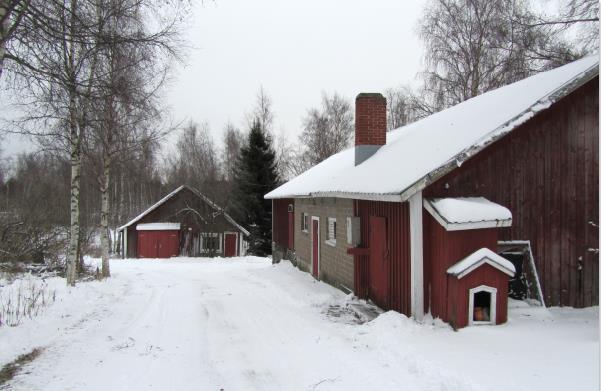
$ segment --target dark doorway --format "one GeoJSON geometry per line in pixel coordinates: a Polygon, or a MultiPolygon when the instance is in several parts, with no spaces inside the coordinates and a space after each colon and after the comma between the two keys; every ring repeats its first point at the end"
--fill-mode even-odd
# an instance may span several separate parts
{"type": "Polygon", "coordinates": [[[473,321],[480,322],[490,322],[491,297],[491,293],[486,291],[481,291],[474,294],[474,300],[473,321]]]}

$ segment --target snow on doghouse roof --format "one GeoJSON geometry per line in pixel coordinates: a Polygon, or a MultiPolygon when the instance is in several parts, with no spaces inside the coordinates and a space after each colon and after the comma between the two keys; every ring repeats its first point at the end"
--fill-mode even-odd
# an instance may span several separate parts
{"type": "Polygon", "coordinates": [[[460,279],[485,263],[486,263],[512,277],[516,274],[515,266],[508,260],[504,258],[487,248],[481,248],[457,263],[447,269],[447,273],[460,279]]]}
{"type": "Polygon", "coordinates": [[[512,215],[509,209],[501,205],[490,201],[483,197],[462,197],[458,198],[437,198],[425,200],[424,206],[433,217],[448,231],[474,229],[511,226],[512,222],[512,215]]]}
{"type": "Polygon", "coordinates": [[[136,223],[151,212],[156,209],[162,205],[185,188],[189,190],[202,199],[214,209],[222,212],[225,219],[233,225],[237,227],[243,234],[247,236],[250,234],[249,231],[236,222],[233,218],[223,211],[220,207],[207,197],[201,193],[187,186],[182,185],[170,193],[154,204],[130,221],[117,229],[117,232],[121,231],[126,228],[136,223]]]}
{"type": "Polygon", "coordinates": [[[418,121],[387,133],[387,144],[381,147],[375,154],[359,165],[354,166],[354,147],[334,155],[266,195],[267,199],[294,197],[333,197],[398,201],[405,201],[412,195],[455,168],[487,146],[598,75],[599,60],[597,56],[591,56],[480,95],[418,121]]]}

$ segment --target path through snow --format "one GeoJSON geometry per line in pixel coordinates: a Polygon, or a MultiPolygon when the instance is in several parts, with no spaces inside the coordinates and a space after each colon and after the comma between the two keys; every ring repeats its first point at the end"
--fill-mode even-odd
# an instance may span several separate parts
{"type": "Polygon", "coordinates": [[[339,291],[295,269],[287,262],[274,266],[264,258],[246,257],[237,259],[116,260],[112,261],[113,278],[108,281],[82,284],[71,290],[65,288],[56,294],[63,298],[38,319],[14,328],[0,329],[0,366],[37,345],[47,349],[9,385],[10,389],[25,390],[350,390],[372,389],[385,390],[564,390],[579,385],[578,389],[598,389],[598,309],[574,310],[519,308],[511,309],[509,325],[497,327],[480,327],[454,332],[444,325],[419,325],[399,314],[389,312],[366,324],[327,315],[332,305],[345,307],[350,299],[339,291]]]}

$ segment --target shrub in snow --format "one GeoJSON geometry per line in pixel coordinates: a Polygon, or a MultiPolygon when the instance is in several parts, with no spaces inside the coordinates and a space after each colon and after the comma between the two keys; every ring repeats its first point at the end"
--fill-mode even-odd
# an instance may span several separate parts
{"type": "Polygon", "coordinates": [[[0,327],[5,326],[17,326],[26,318],[32,319],[42,312],[46,307],[55,301],[56,291],[48,289],[48,285],[45,281],[29,277],[18,279],[13,283],[0,288],[0,327]]]}

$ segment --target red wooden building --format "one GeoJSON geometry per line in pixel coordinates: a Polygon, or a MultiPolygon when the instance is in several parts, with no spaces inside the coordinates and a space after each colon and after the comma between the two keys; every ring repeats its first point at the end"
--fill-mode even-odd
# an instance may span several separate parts
{"type": "Polygon", "coordinates": [[[379,94],[357,95],[355,147],[338,153],[266,195],[273,203],[273,237],[274,259],[285,257],[317,277],[342,289],[370,299],[382,307],[420,318],[427,311],[459,328],[469,324],[502,323],[507,319],[507,296],[536,299],[544,305],[592,306],[598,304],[598,155],[598,58],[590,57],[494,90],[404,127],[386,133],[386,100],[379,94]],[[519,284],[529,287],[525,293],[518,293],[519,284]]]}
{"type": "Polygon", "coordinates": [[[180,186],[139,215],[117,230],[121,246],[121,254],[123,258],[167,258],[177,256],[217,256],[230,257],[243,255],[245,248],[245,236],[249,235],[248,231],[236,222],[218,206],[199,192],[186,186],[180,186]]]}

